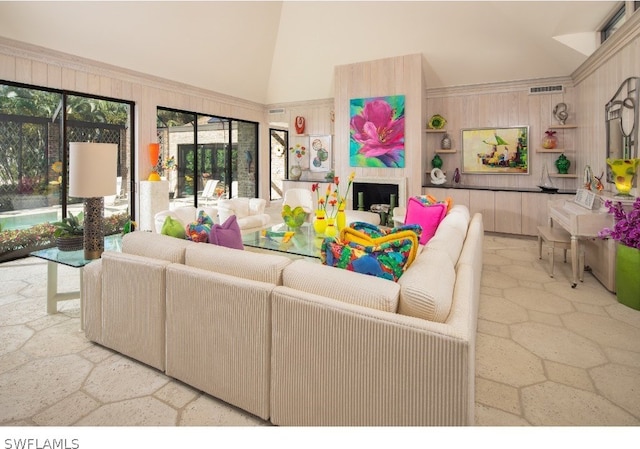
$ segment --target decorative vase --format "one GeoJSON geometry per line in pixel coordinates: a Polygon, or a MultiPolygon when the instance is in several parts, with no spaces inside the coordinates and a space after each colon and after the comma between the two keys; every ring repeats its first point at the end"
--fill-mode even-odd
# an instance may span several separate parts
{"type": "Polygon", "coordinates": [[[302,116],[296,116],[295,119],[295,127],[297,134],[304,134],[305,128],[305,118],[302,116]]]}
{"type": "Polygon", "coordinates": [[[337,230],[340,231],[346,227],[346,214],[345,212],[346,204],[343,202],[339,204],[336,219],[337,230]]]}
{"type": "Polygon", "coordinates": [[[299,180],[301,176],[302,172],[301,166],[299,164],[295,164],[290,167],[289,172],[289,178],[292,180],[299,180]]]}
{"type": "Polygon", "coordinates": [[[159,155],[159,143],[152,143],[148,145],[148,150],[150,162],[152,166],[152,170],[147,180],[150,181],[160,181],[161,179],[157,171],[156,172],[156,167],[158,163],[159,155]]]}
{"type": "Polygon", "coordinates": [[[640,271],[640,249],[634,248],[618,243],[616,257],[616,293],[618,302],[634,309],[640,310],[640,284],[637,278],[640,271]]]}
{"type": "Polygon", "coordinates": [[[633,186],[633,183],[637,167],[640,159],[606,159],[607,164],[613,173],[613,177],[615,184],[619,196],[630,196],[630,191],[633,186]]]}
{"type": "Polygon", "coordinates": [[[326,219],[326,226],[324,234],[326,237],[330,237],[332,238],[336,236],[338,232],[335,221],[336,219],[333,217],[326,219]]]}
{"type": "Polygon", "coordinates": [[[557,147],[558,140],[556,136],[555,137],[556,132],[551,130],[547,130],[546,132],[545,130],[545,135],[542,140],[542,147],[545,149],[553,149],[557,147]]]}
{"type": "Polygon", "coordinates": [[[326,211],[322,209],[317,209],[315,212],[315,216],[313,221],[313,225],[314,229],[317,234],[324,234],[325,232],[327,222],[325,217],[326,211]]]}
{"type": "Polygon", "coordinates": [[[460,183],[461,179],[460,171],[457,167],[454,171],[453,180],[455,184],[456,184],[460,183]]]}
{"type": "Polygon", "coordinates": [[[449,136],[445,132],[444,136],[441,141],[441,149],[451,149],[451,140],[449,136]]]}
{"type": "Polygon", "coordinates": [[[73,236],[58,237],[54,240],[56,241],[56,245],[60,251],[75,251],[83,249],[83,243],[84,235],[75,235],[73,236]]]}
{"type": "Polygon", "coordinates": [[[436,168],[441,169],[443,165],[443,161],[442,160],[438,154],[436,154],[431,161],[433,168],[436,168]]]}
{"type": "Polygon", "coordinates": [[[561,154],[555,162],[555,165],[557,169],[559,174],[567,174],[570,166],[571,164],[570,160],[566,158],[565,154],[561,154]]]}

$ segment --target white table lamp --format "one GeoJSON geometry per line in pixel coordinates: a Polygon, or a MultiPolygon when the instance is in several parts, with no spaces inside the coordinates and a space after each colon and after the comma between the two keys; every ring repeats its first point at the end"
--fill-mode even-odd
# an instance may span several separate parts
{"type": "Polygon", "coordinates": [[[104,196],[117,194],[117,151],[118,147],[116,144],[71,142],[69,146],[69,197],[84,198],[84,237],[83,242],[85,259],[95,259],[100,258],[104,248],[103,222],[104,196]]]}

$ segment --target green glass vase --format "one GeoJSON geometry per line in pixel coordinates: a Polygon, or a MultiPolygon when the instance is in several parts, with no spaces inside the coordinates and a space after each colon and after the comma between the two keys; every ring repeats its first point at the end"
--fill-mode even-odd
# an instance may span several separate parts
{"type": "Polygon", "coordinates": [[[618,302],[634,309],[640,310],[640,281],[638,275],[640,272],[640,249],[630,247],[619,243],[617,246],[616,263],[616,293],[618,302]]]}

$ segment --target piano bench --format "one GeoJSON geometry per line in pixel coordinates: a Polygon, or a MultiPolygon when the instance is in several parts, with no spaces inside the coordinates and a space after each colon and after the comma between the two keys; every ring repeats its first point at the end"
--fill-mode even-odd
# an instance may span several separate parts
{"type": "MultiPolygon", "coordinates": [[[[567,250],[571,250],[571,235],[566,231],[560,227],[542,226],[538,226],[538,246],[539,258],[542,259],[542,247],[544,242],[549,248],[550,264],[549,273],[550,277],[554,277],[554,252],[557,247],[563,249],[565,264],[567,261],[567,250]]],[[[580,280],[583,280],[583,273],[584,267],[583,262],[584,258],[580,257],[580,280]]],[[[576,263],[576,261],[571,262],[576,263]]]]}

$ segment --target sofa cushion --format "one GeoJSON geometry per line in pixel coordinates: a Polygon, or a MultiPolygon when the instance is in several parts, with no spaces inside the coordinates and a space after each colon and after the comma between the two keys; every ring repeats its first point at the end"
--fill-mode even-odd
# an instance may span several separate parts
{"type": "Polygon", "coordinates": [[[211,228],[214,223],[212,218],[205,212],[201,210],[198,214],[196,221],[191,223],[187,225],[186,229],[187,239],[197,242],[208,242],[210,232],[211,228]]]}
{"type": "Polygon", "coordinates": [[[420,244],[425,245],[433,236],[438,226],[447,213],[447,204],[443,203],[430,204],[424,203],[419,199],[415,197],[411,197],[407,204],[407,209],[405,217],[405,224],[419,224],[422,228],[422,234],[420,238],[420,244]]]}
{"type": "Polygon", "coordinates": [[[178,239],[168,236],[149,232],[135,231],[124,235],[122,241],[122,252],[177,263],[184,263],[185,259],[185,252],[187,247],[194,244],[186,240],[178,239]]]}
{"type": "Polygon", "coordinates": [[[291,262],[291,258],[275,254],[266,254],[239,250],[216,245],[195,245],[191,244],[185,254],[185,265],[234,276],[278,285],[282,285],[282,269],[291,262]]]}
{"type": "Polygon", "coordinates": [[[469,226],[469,216],[467,208],[462,206],[454,206],[440,224],[435,234],[426,245],[429,248],[439,249],[448,253],[451,261],[456,265],[465,240],[468,226],[469,226]]]}
{"type": "Polygon", "coordinates": [[[283,273],[283,285],[301,291],[326,297],[343,302],[395,313],[397,309],[400,286],[395,283],[358,274],[303,260],[297,260],[285,267],[283,273]]]}
{"type": "Polygon", "coordinates": [[[160,234],[182,239],[186,238],[186,233],[184,225],[177,219],[174,218],[169,215],[167,215],[162,226],[160,234]]]}
{"type": "Polygon", "coordinates": [[[245,248],[242,242],[242,237],[240,228],[237,222],[237,217],[234,215],[230,217],[221,225],[213,224],[209,236],[209,243],[230,248],[240,249],[241,250],[245,248]]]}
{"type": "Polygon", "coordinates": [[[446,251],[426,247],[398,282],[401,290],[398,309],[398,313],[437,322],[445,322],[451,309],[456,276],[454,265],[446,251]]]}

